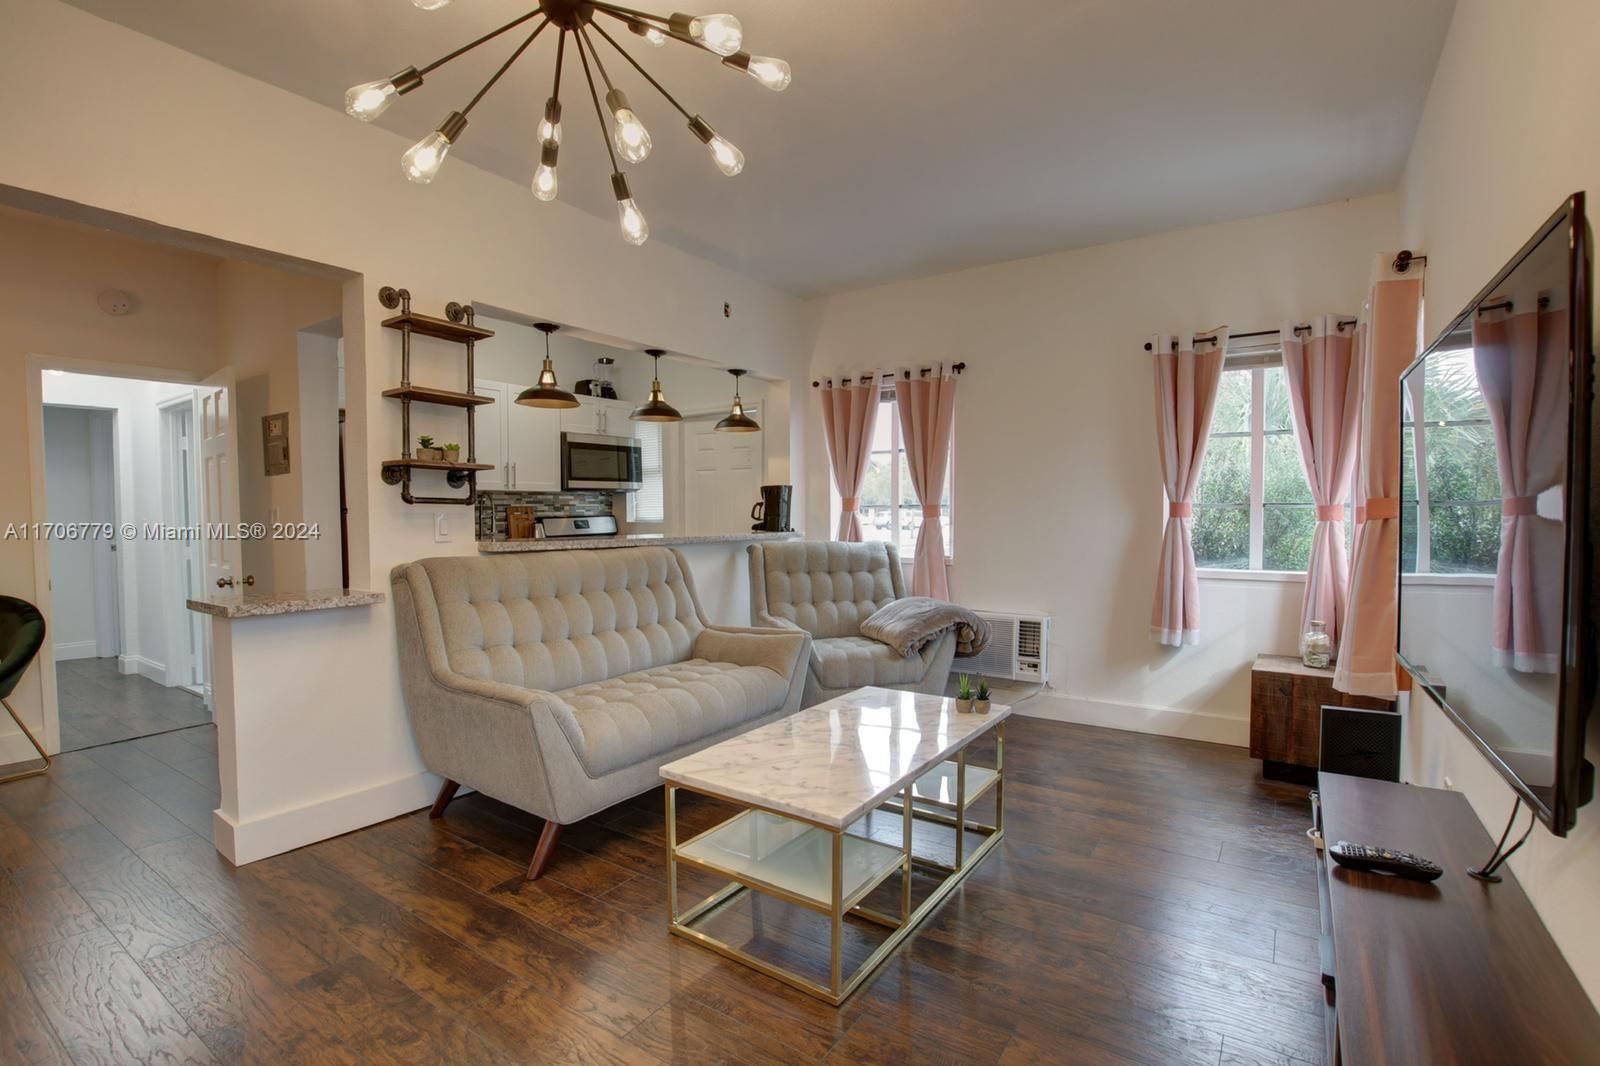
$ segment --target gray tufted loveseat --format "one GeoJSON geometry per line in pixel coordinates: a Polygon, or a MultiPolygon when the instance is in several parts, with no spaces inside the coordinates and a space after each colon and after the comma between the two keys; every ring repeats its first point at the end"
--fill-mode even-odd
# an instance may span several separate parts
{"type": "Polygon", "coordinates": [[[537,878],[552,855],[560,828],[659,784],[660,764],[799,709],[810,637],[790,629],[713,627],[704,619],[686,563],[674,549],[647,547],[434,558],[397,566],[391,573],[403,692],[425,765],[445,780],[432,814],[439,817],[461,783],[547,820],[527,876],[537,878]]]}
{"type": "Polygon", "coordinates": [[[888,543],[849,543],[830,541],[786,541],[748,545],[753,620],[756,624],[802,630],[813,638],[802,706],[810,706],[862,686],[875,686],[934,694],[944,691],[955,652],[956,636],[949,632],[909,657],[901,657],[888,645],[860,634],[860,624],[885,604],[908,595],[896,548],[888,543]]]}

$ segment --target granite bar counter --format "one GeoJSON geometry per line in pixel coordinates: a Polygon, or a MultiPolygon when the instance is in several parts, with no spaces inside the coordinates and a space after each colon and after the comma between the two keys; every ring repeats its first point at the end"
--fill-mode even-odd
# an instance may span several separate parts
{"type": "Polygon", "coordinates": [[[294,614],[384,603],[385,593],[367,590],[330,588],[281,593],[221,593],[201,599],[187,600],[188,609],[220,618],[233,619],[294,614]]]}
{"type": "Polygon", "coordinates": [[[702,545],[731,544],[798,539],[802,534],[795,532],[764,532],[752,531],[743,533],[674,536],[665,534],[634,534],[611,536],[510,540],[478,540],[478,551],[488,554],[557,551],[582,549],[586,550],[649,546],[669,546],[676,547],[702,545]]]}

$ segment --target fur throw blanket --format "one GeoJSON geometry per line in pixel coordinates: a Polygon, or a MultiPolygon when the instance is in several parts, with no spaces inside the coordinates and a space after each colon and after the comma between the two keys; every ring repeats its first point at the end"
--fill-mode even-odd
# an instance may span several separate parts
{"type": "Polygon", "coordinates": [[[958,655],[978,654],[990,642],[991,630],[988,622],[970,610],[951,603],[925,597],[908,597],[891,601],[860,624],[861,635],[883,642],[893,648],[903,657],[914,654],[947,631],[952,630],[956,633],[958,655]]]}

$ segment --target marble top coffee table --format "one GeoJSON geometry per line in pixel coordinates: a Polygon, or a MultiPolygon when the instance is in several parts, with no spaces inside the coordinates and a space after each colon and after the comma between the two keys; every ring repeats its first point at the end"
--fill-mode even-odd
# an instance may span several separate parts
{"type": "Polygon", "coordinates": [[[877,688],[862,688],[662,766],[666,786],[670,930],[831,1003],[841,1004],[1003,836],[1003,726],[1011,708],[995,704],[988,714],[958,713],[952,699],[877,688]],[[825,984],[734,946],[704,930],[718,912],[752,890],[827,915],[831,921],[829,981],[825,984]],[[678,841],[677,791],[699,792],[746,808],[740,814],[688,840],[678,841]],[[891,932],[852,973],[843,973],[842,944],[846,916],[888,927],[891,932]],[[677,882],[680,863],[728,879],[727,886],[679,914],[677,882]],[[914,852],[914,822],[953,830],[953,863],[942,862],[914,852]],[[900,840],[894,845],[865,831],[869,815],[891,810],[901,821],[900,840]],[[900,882],[898,915],[865,904],[868,896],[898,873],[900,882]],[[995,733],[994,766],[968,765],[965,749],[990,730],[995,733]],[[913,867],[943,878],[913,909],[913,867]],[[971,805],[991,793],[995,809],[992,825],[968,818],[971,805]],[[981,835],[981,844],[968,847],[969,834],[981,835]]]}

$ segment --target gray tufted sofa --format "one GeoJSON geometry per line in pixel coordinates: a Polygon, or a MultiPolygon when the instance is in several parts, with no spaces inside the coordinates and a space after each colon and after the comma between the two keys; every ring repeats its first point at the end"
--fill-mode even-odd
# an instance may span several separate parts
{"type": "Polygon", "coordinates": [[[552,855],[560,828],[659,784],[658,769],[665,762],[799,709],[810,637],[794,630],[713,627],[704,618],[683,556],[671,549],[647,547],[423,559],[394,568],[391,575],[403,689],[415,736],[427,768],[446,779],[432,813],[439,818],[461,783],[547,820],[527,876],[538,877],[552,855]]]}
{"type": "Polygon", "coordinates": [[[860,624],[885,604],[908,595],[896,548],[888,543],[849,543],[830,541],[786,541],[748,545],[753,620],[756,624],[802,630],[813,637],[802,705],[809,706],[866,685],[936,694],[944,692],[955,651],[955,633],[948,633],[909,657],[900,657],[888,644],[860,635],[860,624]]]}

